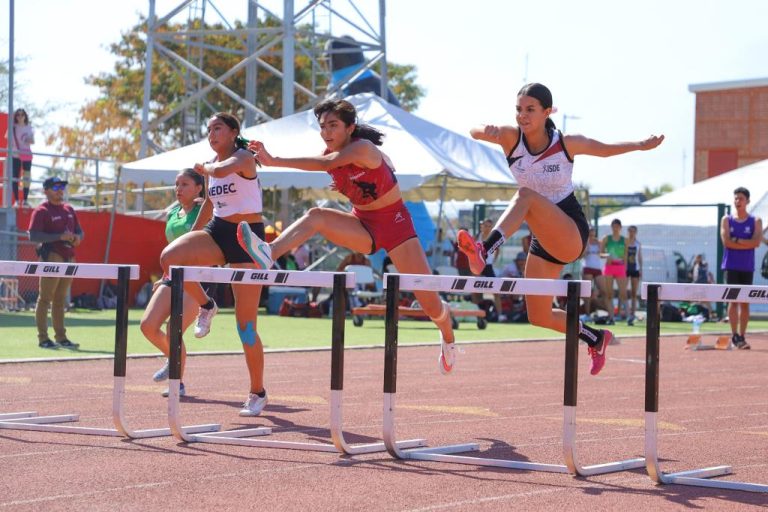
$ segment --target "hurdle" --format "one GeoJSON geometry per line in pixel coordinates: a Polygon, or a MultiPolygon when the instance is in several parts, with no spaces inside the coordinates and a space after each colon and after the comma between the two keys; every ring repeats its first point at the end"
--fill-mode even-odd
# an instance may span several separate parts
{"type": "Polygon", "coordinates": [[[726,465],[669,473],[662,472],[659,465],[658,452],[658,429],[657,420],[658,410],[660,337],[660,305],[662,300],[705,300],[721,302],[743,302],[764,303],[768,293],[768,286],[746,286],[695,284],[643,283],[640,297],[647,300],[646,351],[645,407],[645,449],[646,469],[651,479],[659,484],[674,484],[768,493],[768,485],[744,482],[709,480],[713,477],[732,474],[732,467],[726,465]]]}
{"type": "Polygon", "coordinates": [[[404,274],[386,274],[385,279],[388,313],[386,327],[386,347],[384,403],[384,438],[389,452],[394,458],[423,460],[556,473],[568,473],[581,476],[588,476],[640,468],[644,466],[644,458],[638,458],[587,466],[580,465],[576,449],[576,411],[577,399],[579,331],[578,309],[580,297],[589,297],[591,293],[590,281],[572,281],[537,279],[516,279],[404,274]],[[395,444],[395,404],[398,324],[395,312],[400,289],[431,291],[460,291],[477,289],[498,294],[567,296],[566,314],[567,318],[565,354],[563,445],[565,464],[552,464],[456,455],[436,452],[429,448],[422,449],[400,450],[395,444]]]}
{"type": "MultiPolygon", "coordinates": [[[[345,320],[346,303],[344,289],[355,287],[354,273],[348,273],[262,270],[245,268],[221,268],[172,266],[171,271],[171,322],[169,327],[171,350],[169,362],[169,387],[168,416],[171,429],[179,440],[187,442],[198,442],[351,454],[351,455],[384,451],[385,447],[383,442],[354,445],[349,444],[345,439],[343,431],[343,395],[345,320]],[[273,285],[303,287],[332,287],[333,301],[330,399],[330,432],[333,443],[315,443],[265,439],[253,439],[252,436],[265,436],[273,433],[270,427],[261,427],[202,434],[192,434],[180,428],[180,410],[179,389],[180,385],[181,327],[183,284],[185,280],[199,282],[234,283],[256,285],[273,285]]],[[[423,446],[425,441],[421,439],[402,441],[402,447],[423,446]]]]}
{"type": "MultiPolygon", "coordinates": [[[[34,411],[0,414],[0,429],[39,431],[117,437],[142,438],[165,436],[171,436],[170,428],[135,430],[128,426],[124,416],[124,403],[127,347],[128,305],[128,281],[139,279],[139,265],[79,264],[71,263],[0,261],[0,275],[84,278],[89,279],[117,279],[118,283],[116,315],[113,400],[112,415],[115,428],[105,428],[59,425],[63,423],[79,421],[79,414],[40,416],[34,411]]],[[[200,425],[187,428],[203,432],[218,430],[221,425],[200,425]]]]}

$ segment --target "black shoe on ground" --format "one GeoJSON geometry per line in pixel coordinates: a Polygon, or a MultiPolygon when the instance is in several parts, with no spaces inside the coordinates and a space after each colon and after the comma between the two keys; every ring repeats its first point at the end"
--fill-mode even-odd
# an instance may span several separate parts
{"type": "Polygon", "coordinates": [[[77,349],[79,346],[79,344],[73,342],[67,339],[63,339],[65,340],[58,341],[59,346],[66,348],[73,349],[77,349]]]}
{"type": "Polygon", "coordinates": [[[39,347],[42,348],[51,349],[55,349],[59,347],[56,343],[49,339],[39,342],[39,347]]]}
{"type": "Polygon", "coordinates": [[[751,349],[751,347],[746,341],[744,336],[740,335],[738,335],[739,341],[736,347],[741,350],[747,350],[751,349]]]}

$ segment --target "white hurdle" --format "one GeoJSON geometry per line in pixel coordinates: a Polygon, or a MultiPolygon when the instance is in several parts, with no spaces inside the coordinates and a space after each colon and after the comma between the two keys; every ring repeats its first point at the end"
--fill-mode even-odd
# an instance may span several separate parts
{"type": "MultiPolygon", "coordinates": [[[[124,405],[127,345],[128,307],[128,283],[139,278],[139,267],[135,265],[65,263],[46,262],[0,261],[0,275],[55,277],[61,277],[95,279],[118,279],[118,300],[116,312],[113,402],[113,421],[116,429],[65,425],[59,423],[79,421],[79,414],[72,414],[49,416],[40,416],[35,412],[9,413],[0,415],[0,429],[40,431],[118,437],[142,438],[172,435],[169,428],[134,430],[128,426],[124,416],[124,405]]],[[[192,428],[198,431],[210,431],[219,429],[220,425],[199,425],[192,428]]]]}
{"type": "Polygon", "coordinates": [[[701,301],[763,303],[768,302],[768,287],[762,286],[657,283],[643,283],[641,297],[647,301],[646,347],[645,431],[645,447],[646,469],[651,479],[660,484],[675,484],[755,492],[768,493],[768,485],[734,481],[708,480],[713,477],[732,474],[732,466],[717,466],[671,473],[662,472],[659,465],[658,452],[658,428],[657,424],[659,379],[660,329],[660,305],[662,300],[688,300],[701,301]]]}
{"type": "Polygon", "coordinates": [[[576,452],[576,418],[578,367],[578,310],[580,297],[589,297],[591,293],[590,281],[571,281],[540,279],[516,279],[404,274],[387,274],[384,279],[387,293],[384,407],[384,440],[390,455],[400,459],[413,459],[557,473],[568,473],[584,476],[594,475],[639,468],[644,466],[644,458],[639,458],[588,466],[580,465],[576,452]],[[463,292],[480,290],[500,294],[517,294],[567,297],[567,326],[565,352],[563,447],[565,464],[551,464],[477,457],[450,455],[452,453],[479,449],[477,443],[436,448],[401,450],[395,445],[395,409],[397,346],[397,314],[398,296],[401,289],[410,291],[463,292]]]}
{"type": "MultiPolygon", "coordinates": [[[[344,288],[355,288],[354,273],[287,271],[271,271],[243,268],[171,267],[172,302],[170,332],[171,353],[170,362],[170,392],[168,406],[169,425],[177,438],[186,442],[198,442],[352,454],[372,453],[386,450],[383,442],[354,445],[349,444],[344,438],[342,409],[343,403],[344,330],[346,309],[344,288]],[[322,287],[333,288],[333,311],[332,328],[330,430],[333,444],[323,443],[295,442],[280,440],[252,439],[251,436],[262,436],[272,434],[271,428],[265,427],[232,430],[206,434],[191,434],[180,427],[179,412],[181,316],[184,281],[290,286],[299,287],[322,287]]],[[[424,446],[423,438],[401,442],[402,447],[424,446]]]]}

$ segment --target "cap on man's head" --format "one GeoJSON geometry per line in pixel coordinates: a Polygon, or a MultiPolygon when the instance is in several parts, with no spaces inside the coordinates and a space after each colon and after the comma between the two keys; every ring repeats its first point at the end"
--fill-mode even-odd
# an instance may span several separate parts
{"type": "Polygon", "coordinates": [[[45,189],[50,189],[55,185],[67,185],[68,183],[69,182],[58,177],[51,177],[46,179],[43,183],[44,190],[45,189]]]}

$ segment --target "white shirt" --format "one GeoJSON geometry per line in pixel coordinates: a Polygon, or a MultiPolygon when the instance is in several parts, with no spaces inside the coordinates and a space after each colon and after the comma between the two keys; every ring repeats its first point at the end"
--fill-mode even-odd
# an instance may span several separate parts
{"type": "Polygon", "coordinates": [[[519,137],[515,146],[507,157],[509,168],[520,187],[526,187],[544,196],[551,201],[556,204],[570,195],[575,190],[572,181],[573,160],[567,152],[562,142],[562,133],[558,130],[549,131],[551,139],[549,144],[545,150],[535,155],[529,151],[526,140],[521,131],[519,131],[519,137]]]}
{"type": "Polygon", "coordinates": [[[210,176],[208,186],[208,196],[213,205],[213,215],[220,218],[237,214],[262,213],[262,193],[258,177],[250,178],[245,178],[236,173],[232,173],[222,178],[210,176]]]}

